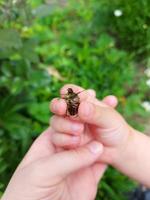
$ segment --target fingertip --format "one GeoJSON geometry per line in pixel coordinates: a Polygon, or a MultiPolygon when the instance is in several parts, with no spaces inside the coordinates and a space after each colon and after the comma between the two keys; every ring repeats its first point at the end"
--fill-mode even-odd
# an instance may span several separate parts
{"type": "Polygon", "coordinates": [[[92,97],[96,97],[96,93],[95,90],[91,89],[88,89],[87,91],[90,96],[92,97]]]}
{"type": "Polygon", "coordinates": [[[67,107],[66,103],[64,99],[59,99],[58,106],[57,104],[58,108],[58,115],[64,115],[66,112],[67,107]]]}
{"type": "Polygon", "coordinates": [[[67,106],[65,100],[60,98],[61,99],[58,98],[56,98],[52,100],[50,104],[50,110],[54,113],[60,115],[64,115],[66,112],[67,106]]]}
{"type": "Polygon", "coordinates": [[[103,99],[103,102],[110,106],[114,108],[118,105],[118,101],[117,97],[113,95],[110,95],[106,97],[103,99]]]}
{"type": "Polygon", "coordinates": [[[57,104],[58,100],[58,98],[53,98],[55,99],[52,99],[49,105],[50,110],[53,112],[55,111],[56,106],[55,105],[57,104]]]}

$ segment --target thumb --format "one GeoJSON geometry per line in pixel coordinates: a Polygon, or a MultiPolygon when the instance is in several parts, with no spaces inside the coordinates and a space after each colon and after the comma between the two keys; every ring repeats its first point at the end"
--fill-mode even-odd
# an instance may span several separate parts
{"type": "Polygon", "coordinates": [[[83,146],[76,149],[60,152],[56,154],[48,160],[45,166],[45,171],[46,171],[50,174],[48,175],[47,173],[47,177],[59,176],[64,177],[80,169],[91,165],[99,158],[103,151],[103,147],[101,143],[94,141],[93,141],[83,146]]]}
{"type": "Polygon", "coordinates": [[[84,122],[87,123],[92,124],[99,127],[104,128],[110,129],[118,127],[124,120],[120,114],[113,108],[104,104],[98,104],[90,102],[84,101],[80,103],[78,114],[80,119],[84,122]]]}

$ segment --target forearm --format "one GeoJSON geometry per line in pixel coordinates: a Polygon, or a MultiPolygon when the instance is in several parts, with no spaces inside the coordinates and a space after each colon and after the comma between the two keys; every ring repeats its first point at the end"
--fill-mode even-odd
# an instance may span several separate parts
{"type": "Polygon", "coordinates": [[[130,131],[128,141],[127,143],[122,149],[120,152],[112,165],[120,171],[130,177],[147,186],[150,187],[150,138],[147,136],[131,128],[131,133],[130,131]]]}

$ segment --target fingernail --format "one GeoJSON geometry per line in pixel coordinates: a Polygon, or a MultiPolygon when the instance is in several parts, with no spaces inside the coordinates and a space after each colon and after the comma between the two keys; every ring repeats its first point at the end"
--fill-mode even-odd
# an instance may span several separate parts
{"type": "Polygon", "coordinates": [[[91,152],[91,153],[96,154],[102,153],[103,149],[102,143],[101,145],[100,143],[93,141],[95,142],[90,143],[88,147],[91,152]]]}
{"type": "Polygon", "coordinates": [[[86,117],[90,115],[93,109],[93,107],[91,103],[89,103],[85,102],[84,105],[84,109],[83,113],[85,117],[86,115],[86,117]]]}

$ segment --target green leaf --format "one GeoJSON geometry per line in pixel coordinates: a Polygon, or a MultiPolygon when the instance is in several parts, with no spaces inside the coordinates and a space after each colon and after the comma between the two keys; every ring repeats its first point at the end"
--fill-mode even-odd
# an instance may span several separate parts
{"type": "Polygon", "coordinates": [[[42,70],[38,70],[30,72],[30,78],[32,81],[30,82],[31,86],[35,88],[44,87],[49,84],[51,79],[50,80],[50,76],[46,71],[42,70]]]}
{"type": "Polygon", "coordinates": [[[111,197],[112,200],[120,200],[120,198],[119,197],[111,187],[111,185],[110,187],[107,183],[103,182],[103,186],[107,191],[111,197]]]}
{"type": "Polygon", "coordinates": [[[34,118],[43,123],[44,123],[48,124],[50,115],[49,106],[49,102],[43,102],[41,103],[33,103],[28,106],[28,111],[34,118]]]}
{"type": "Polygon", "coordinates": [[[102,53],[108,49],[113,47],[114,45],[114,41],[113,40],[109,35],[105,34],[101,34],[100,37],[97,42],[98,49],[100,53],[102,53]]]}
{"type": "Polygon", "coordinates": [[[3,163],[3,164],[2,166],[2,162],[0,168],[0,173],[2,173],[7,169],[8,165],[3,163]]]}
{"type": "Polygon", "coordinates": [[[9,48],[7,48],[3,49],[5,48],[1,49],[0,47],[0,59],[3,59],[8,58],[14,53],[13,49],[9,48]]]}
{"type": "Polygon", "coordinates": [[[19,34],[16,30],[12,29],[2,29],[4,30],[0,30],[0,48],[20,48],[22,46],[22,42],[19,34]]]}
{"type": "Polygon", "coordinates": [[[32,62],[37,63],[39,60],[38,56],[35,51],[36,43],[36,41],[32,39],[30,39],[25,41],[24,40],[22,48],[20,49],[20,53],[24,59],[25,57],[26,59],[27,60],[28,60],[32,62]]]}

